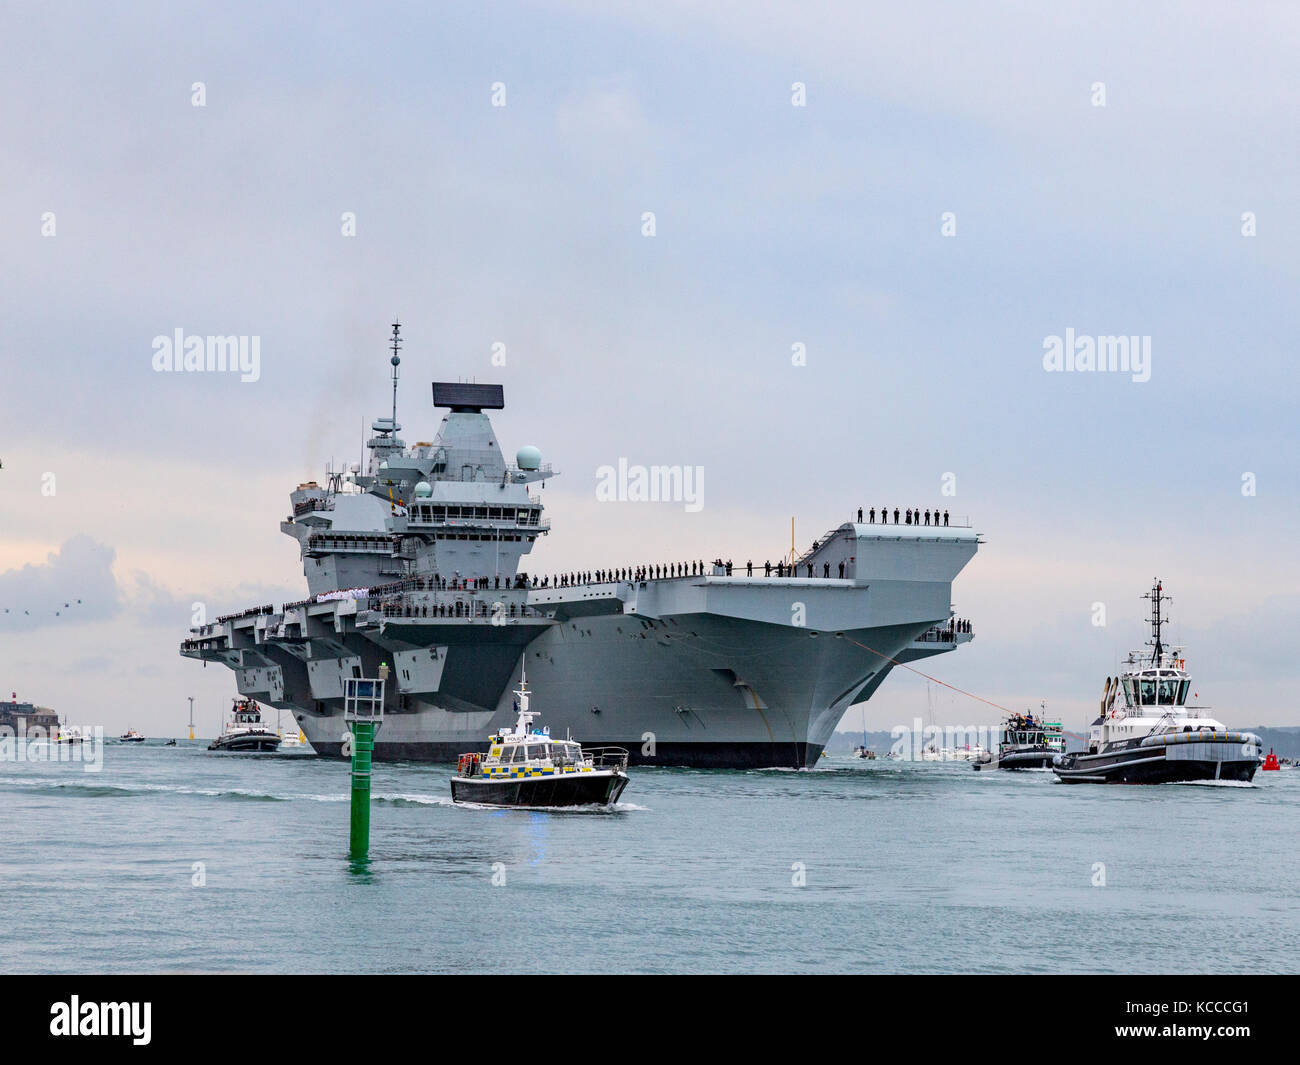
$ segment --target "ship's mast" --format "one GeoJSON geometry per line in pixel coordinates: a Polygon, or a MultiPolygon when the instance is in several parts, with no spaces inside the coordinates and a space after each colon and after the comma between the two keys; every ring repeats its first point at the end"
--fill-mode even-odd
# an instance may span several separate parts
{"type": "Polygon", "coordinates": [[[520,688],[516,689],[514,693],[518,698],[518,714],[516,728],[516,735],[527,735],[531,722],[537,715],[529,710],[530,694],[527,689],[526,674],[526,660],[522,663],[520,688]]]}
{"type": "Polygon", "coordinates": [[[1163,648],[1161,636],[1162,623],[1167,619],[1162,618],[1161,601],[1170,601],[1170,597],[1164,595],[1162,583],[1157,578],[1151,592],[1142,597],[1151,602],[1152,613],[1149,620],[1152,627],[1152,639],[1147,642],[1153,646],[1154,665],[1160,667],[1163,655],[1163,648]]]}
{"type": "Polygon", "coordinates": [[[400,322],[396,319],[392,325],[391,345],[392,355],[390,360],[392,367],[392,419],[391,423],[395,437],[397,424],[396,415],[396,406],[400,359],[399,352],[401,347],[400,328],[400,322]]]}

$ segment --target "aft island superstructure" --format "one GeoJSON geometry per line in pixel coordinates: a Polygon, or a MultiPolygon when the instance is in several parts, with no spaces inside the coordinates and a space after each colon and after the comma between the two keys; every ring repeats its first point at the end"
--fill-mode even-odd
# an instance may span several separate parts
{"type": "MultiPolygon", "coordinates": [[[[967,626],[952,626],[952,581],[978,549],[979,536],[967,525],[916,524],[843,522],[779,576],[739,574],[729,565],[694,561],[647,564],[612,556],[562,579],[530,574],[520,563],[551,527],[534,486],[555,474],[534,446],[520,448],[512,462],[502,454],[487,412],[505,406],[500,385],[434,382],[433,405],[446,411],[433,441],[404,444],[395,415],[373,422],[368,463],[296,487],[282,530],[299,542],[309,598],[280,607],[258,606],[190,631],[180,653],[231,667],[240,694],[292,712],[317,753],[337,757],[344,743],[343,691],[346,678],[375,675],[383,662],[392,672],[375,758],[453,762],[514,720],[512,696],[526,662],[531,690],[546,703],[552,734],[628,749],[633,763],[730,767],[800,767],[813,765],[848,706],[868,700],[895,665],[951,650],[972,637],[967,626]]],[[[394,325],[392,365],[396,396],[399,333],[394,325]]]]}

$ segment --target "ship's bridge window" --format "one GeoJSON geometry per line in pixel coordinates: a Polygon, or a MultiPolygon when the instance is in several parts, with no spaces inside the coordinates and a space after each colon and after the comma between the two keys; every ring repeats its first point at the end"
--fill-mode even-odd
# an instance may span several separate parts
{"type": "Polygon", "coordinates": [[[543,760],[549,757],[548,745],[543,744],[541,745],[529,745],[527,756],[529,760],[543,760]]]}
{"type": "Polygon", "coordinates": [[[1190,682],[1187,680],[1182,680],[1179,684],[1177,700],[1177,705],[1185,705],[1190,682]]]}
{"type": "Polygon", "coordinates": [[[1156,688],[1157,682],[1153,679],[1143,678],[1137,682],[1140,698],[1140,703],[1144,706],[1155,705],[1156,701],[1156,688]]]}
{"type": "Polygon", "coordinates": [[[1163,678],[1158,681],[1159,689],[1159,705],[1174,705],[1178,686],[1178,681],[1173,678],[1163,678]]]}
{"type": "Polygon", "coordinates": [[[1126,705],[1131,706],[1137,705],[1137,700],[1134,683],[1131,678],[1126,677],[1122,681],[1126,705]]]}

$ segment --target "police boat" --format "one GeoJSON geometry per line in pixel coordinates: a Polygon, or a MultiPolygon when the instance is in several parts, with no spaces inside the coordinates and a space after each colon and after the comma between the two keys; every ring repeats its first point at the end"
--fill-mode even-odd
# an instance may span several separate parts
{"type": "Polygon", "coordinates": [[[521,676],[520,688],[515,690],[518,717],[514,729],[506,728],[489,737],[489,752],[461,754],[457,774],[450,782],[453,801],[503,807],[561,807],[616,804],[627,783],[628,750],[615,747],[583,748],[575,740],[552,738],[548,728],[535,729],[530,726],[538,714],[530,710],[530,697],[525,676],[521,676]]]}

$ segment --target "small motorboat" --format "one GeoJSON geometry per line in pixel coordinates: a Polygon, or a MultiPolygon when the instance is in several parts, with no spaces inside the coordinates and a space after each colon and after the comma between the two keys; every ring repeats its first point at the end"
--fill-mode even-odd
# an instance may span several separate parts
{"type": "Polygon", "coordinates": [[[457,774],[450,783],[453,801],[508,807],[562,807],[586,805],[613,805],[627,785],[628,750],[612,747],[583,749],[575,740],[551,738],[548,728],[531,729],[536,713],[529,710],[530,695],[523,677],[516,692],[517,725],[490,736],[488,754],[472,753],[460,755],[457,774]]]}
{"type": "Polygon", "coordinates": [[[141,743],[145,742],[145,737],[133,728],[128,728],[127,732],[119,737],[119,741],[123,743],[141,743]]]}

